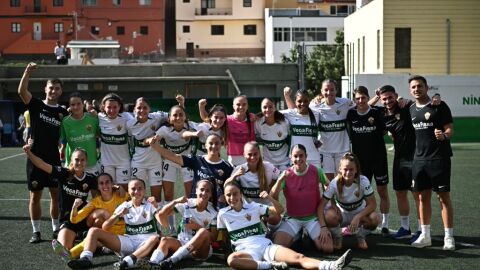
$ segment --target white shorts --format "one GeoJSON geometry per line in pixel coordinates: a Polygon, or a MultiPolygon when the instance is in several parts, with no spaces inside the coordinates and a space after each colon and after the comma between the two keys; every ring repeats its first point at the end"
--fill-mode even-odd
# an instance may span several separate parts
{"type": "Polygon", "coordinates": [[[359,207],[359,208],[352,211],[346,211],[339,207],[342,217],[342,222],[341,227],[344,227],[350,225],[351,222],[355,216],[357,214],[362,211],[365,207],[359,207]]]}
{"type": "Polygon", "coordinates": [[[114,181],[114,183],[119,184],[128,184],[128,183],[130,179],[130,167],[124,166],[126,167],[114,166],[108,166],[102,165],[101,167],[101,171],[105,173],[107,173],[111,175],[114,181]]]}
{"type": "Polygon", "coordinates": [[[162,167],[163,181],[172,182],[176,182],[177,176],[178,176],[181,181],[185,182],[189,182],[193,180],[193,172],[191,169],[187,168],[182,168],[177,165],[177,164],[167,160],[164,160],[163,163],[162,167]]]}
{"type": "Polygon", "coordinates": [[[242,164],[246,162],[246,160],[244,156],[243,155],[235,156],[228,155],[228,162],[234,166],[237,166],[242,164]]]}
{"type": "Polygon", "coordinates": [[[253,247],[249,247],[248,249],[236,250],[236,251],[249,254],[255,261],[265,261],[270,262],[275,260],[275,255],[277,250],[280,246],[281,245],[274,244],[271,242],[267,242],[263,245],[261,245],[253,247]]]}
{"type": "Polygon", "coordinates": [[[99,167],[101,167],[99,163],[97,162],[96,164],[86,168],[85,171],[89,173],[94,174],[96,176],[98,176],[100,174],[101,168],[99,167]]]}
{"type": "Polygon", "coordinates": [[[132,173],[132,178],[136,178],[141,179],[145,181],[148,179],[149,184],[151,187],[154,186],[158,186],[162,185],[162,172],[161,168],[149,169],[143,168],[139,168],[134,166],[133,165],[131,169],[132,173]]]}
{"type": "Polygon", "coordinates": [[[291,217],[286,216],[283,219],[280,226],[277,231],[281,231],[286,233],[295,239],[302,229],[306,230],[306,231],[312,240],[317,239],[320,235],[320,224],[318,223],[318,219],[305,220],[305,221],[301,220],[291,217]]]}
{"type": "Polygon", "coordinates": [[[330,153],[324,152],[320,152],[320,156],[321,166],[322,167],[324,172],[327,173],[334,173],[334,174],[338,172],[339,164],[340,160],[344,155],[344,154],[348,152],[330,153]]]}
{"type": "Polygon", "coordinates": [[[121,244],[120,251],[120,252],[122,256],[126,256],[131,254],[135,251],[147,241],[150,237],[156,235],[154,234],[142,234],[140,235],[118,235],[121,244]]]}

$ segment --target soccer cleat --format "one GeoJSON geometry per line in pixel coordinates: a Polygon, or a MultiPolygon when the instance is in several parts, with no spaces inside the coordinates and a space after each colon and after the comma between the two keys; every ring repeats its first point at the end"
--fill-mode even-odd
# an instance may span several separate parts
{"type": "Polygon", "coordinates": [[[119,261],[113,264],[114,269],[117,270],[124,270],[129,268],[127,262],[123,260],[122,260],[120,261],[119,261]]]}
{"type": "Polygon", "coordinates": [[[29,243],[35,244],[36,243],[40,243],[42,241],[40,232],[34,232],[32,235],[32,236],[29,241],[29,243]]]}
{"type": "Polygon", "coordinates": [[[390,235],[389,229],[385,227],[384,226],[381,230],[381,233],[383,237],[389,237],[390,235]]]}
{"type": "Polygon", "coordinates": [[[55,239],[53,240],[52,241],[52,246],[54,253],[60,257],[63,261],[67,263],[72,259],[70,251],[68,249],[55,239]]]}
{"type": "Polygon", "coordinates": [[[419,248],[423,248],[429,246],[431,246],[431,239],[430,237],[426,237],[422,234],[421,234],[416,241],[411,244],[414,247],[419,248]]]}
{"type": "Polygon", "coordinates": [[[411,237],[410,244],[411,244],[417,240],[421,234],[421,231],[416,231],[414,235],[411,237]]]}
{"type": "Polygon", "coordinates": [[[54,231],[53,231],[52,235],[52,239],[57,239],[58,237],[58,233],[59,235],[60,230],[56,230],[54,231]]]}
{"type": "Polygon", "coordinates": [[[288,267],[287,263],[283,262],[275,261],[271,261],[271,265],[270,269],[275,270],[284,270],[288,269],[288,267]]]}
{"type": "Polygon", "coordinates": [[[444,238],[444,243],[443,250],[455,250],[455,242],[454,237],[450,236],[444,238]]]}
{"type": "Polygon", "coordinates": [[[74,260],[69,261],[67,264],[71,269],[82,269],[89,268],[93,267],[93,262],[92,264],[91,260],[86,257],[81,257],[81,258],[74,260]]]}
{"type": "Polygon", "coordinates": [[[392,238],[397,240],[402,239],[410,238],[412,237],[410,228],[407,230],[402,227],[400,227],[397,232],[393,235],[392,234],[392,238]]]}
{"type": "Polygon", "coordinates": [[[331,268],[333,270],[339,270],[345,267],[351,262],[352,258],[352,250],[350,249],[348,249],[342,256],[332,263],[331,268]]]}
{"type": "MultiPolygon", "coordinates": [[[[174,269],[174,263],[169,259],[165,260],[160,263],[160,269],[163,270],[170,270],[174,269]]],[[[156,270],[158,269],[152,268],[152,270],[156,270]]]]}
{"type": "Polygon", "coordinates": [[[138,259],[135,264],[135,267],[139,269],[147,270],[151,270],[160,269],[160,265],[149,261],[147,258],[141,258],[143,259],[138,259]]]}

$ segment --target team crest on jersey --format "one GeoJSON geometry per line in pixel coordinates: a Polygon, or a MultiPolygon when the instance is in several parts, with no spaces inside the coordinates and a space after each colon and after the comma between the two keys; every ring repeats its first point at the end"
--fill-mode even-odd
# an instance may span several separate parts
{"type": "Polygon", "coordinates": [[[208,219],[204,219],[203,221],[204,227],[207,227],[209,223],[209,220],[208,219]]]}
{"type": "Polygon", "coordinates": [[[337,115],[340,115],[341,111],[337,109],[336,112],[337,115]]]}
{"type": "Polygon", "coordinates": [[[31,186],[32,184],[32,188],[37,188],[38,186],[38,182],[36,181],[32,181],[31,186]]]}
{"type": "Polygon", "coordinates": [[[147,218],[147,213],[144,211],[143,210],[142,215],[144,218],[147,218]]]}
{"type": "Polygon", "coordinates": [[[280,131],[278,132],[277,133],[278,137],[281,137],[283,133],[280,131]]]}
{"type": "Polygon", "coordinates": [[[429,112],[426,112],[424,115],[426,120],[430,120],[429,119],[431,115],[429,112]]]}
{"type": "Polygon", "coordinates": [[[88,188],[88,185],[89,184],[85,183],[82,185],[82,188],[85,192],[88,188]]]}
{"type": "Polygon", "coordinates": [[[246,214],[245,217],[248,221],[251,221],[251,215],[250,214],[246,214]]]}
{"type": "Polygon", "coordinates": [[[369,123],[372,124],[374,123],[374,118],[373,117],[369,117],[368,120],[369,123]]]}
{"type": "Polygon", "coordinates": [[[91,126],[93,125],[88,124],[87,126],[86,124],[86,129],[87,131],[91,131],[93,127],[91,126]]]}
{"type": "Polygon", "coordinates": [[[118,125],[117,128],[118,131],[121,131],[122,130],[122,126],[120,125],[118,125]]]}
{"type": "Polygon", "coordinates": [[[398,112],[396,115],[395,113],[395,118],[398,120],[400,120],[400,115],[398,112]]]}
{"type": "Polygon", "coordinates": [[[220,170],[217,170],[217,174],[220,176],[223,176],[224,175],[224,171],[222,169],[218,169],[220,170]]]}

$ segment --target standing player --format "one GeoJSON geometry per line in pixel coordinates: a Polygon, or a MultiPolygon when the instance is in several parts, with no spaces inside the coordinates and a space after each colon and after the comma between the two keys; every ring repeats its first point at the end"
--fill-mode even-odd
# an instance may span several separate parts
{"type": "Polygon", "coordinates": [[[387,154],[385,144],[383,137],[385,133],[385,125],[381,110],[375,107],[370,107],[367,103],[369,99],[368,89],[363,86],[359,86],[354,91],[356,107],[349,110],[347,117],[353,153],[356,155],[360,163],[361,172],[370,182],[374,175],[378,193],[380,197],[380,211],[382,215],[382,222],[381,229],[382,235],[389,236],[389,211],[390,205],[387,185],[389,181],[388,176],[387,154]]]}
{"type": "Polygon", "coordinates": [[[154,136],[156,131],[160,126],[160,125],[168,120],[168,113],[159,111],[158,112],[150,113],[150,106],[148,102],[145,98],[141,97],[136,100],[134,111],[136,118],[132,119],[127,122],[127,129],[129,134],[132,138],[134,146],[134,151],[131,162],[132,173],[132,177],[144,180],[148,178],[152,196],[154,196],[157,202],[161,202],[162,176],[162,160],[160,155],[150,148],[150,145],[144,143],[144,139],[154,136]]]}
{"type": "MultiPolygon", "coordinates": [[[[58,105],[58,100],[62,93],[62,82],[58,79],[51,79],[47,81],[44,90],[46,95],[44,100],[33,98],[31,93],[28,89],[29,80],[31,72],[37,67],[35,63],[29,63],[26,68],[19,85],[17,92],[29,111],[31,122],[31,136],[33,143],[31,151],[40,158],[53,166],[60,166],[60,158],[58,148],[61,121],[68,113],[65,109],[58,105]]],[[[27,160],[27,170],[28,188],[30,192],[29,209],[29,213],[33,229],[33,234],[29,243],[39,243],[41,240],[40,228],[41,208],[40,200],[42,196],[42,191],[44,187],[49,188],[50,196],[50,215],[52,220],[53,234],[53,238],[56,238],[59,230],[58,187],[58,179],[49,177],[51,176],[32,165],[31,160],[27,160]]]]}
{"type": "Polygon", "coordinates": [[[128,134],[126,124],[132,117],[130,113],[123,112],[123,101],[117,94],[109,93],[102,99],[102,112],[98,114],[100,129],[101,145],[100,149],[101,153],[101,160],[102,172],[105,172],[109,174],[113,177],[115,183],[120,184],[126,191],[127,187],[127,184],[130,178],[130,155],[128,143],[128,134]]]}
{"type": "Polygon", "coordinates": [[[455,243],[453,235],[453,208],[450,194],[451,156],[453,155],[450,143],[450,140],[453,134],[453,120],[451,112],[446,103],[442,102],[437,106],[433,106],[429,97],[427,94],[428,86],[426,79],[420,75],[415,75],[409,78],[410,93],[415,98],[416,102],[410,108],[412,123],[415,130],[416,140],[416,145],[413,165],[412,168],[412,183],[413,191],[419,194],[420,198],[420,203],[419,208],[421,223],[421,234],[417,240],[411,244],[415,247],[422,248],[431,245],[430,229],[431,219],[431,196],[432,190],[436,192],[440,203],[441,214],[445,232],[444,244],[443,250],[455,250],[455,243]]]}

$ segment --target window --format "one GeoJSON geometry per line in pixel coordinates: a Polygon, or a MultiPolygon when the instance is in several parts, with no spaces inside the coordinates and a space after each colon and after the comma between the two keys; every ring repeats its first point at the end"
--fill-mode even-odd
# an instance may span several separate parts
{"type": "Polygon", "coordinates": [[[13,33],[17,33],[21,32],[21,24],[19,23],[12,23],[11,25],[11,29],[13,33]]]}
{"type": "Polygon", "coordinates": [[[123,26],[117,26],[116,29],[116,34],[119,35],[125,35],[125,27],[123,26]]]}
{"type": "Polygon", "coordinates": [[[146,5],[151,5],[151,0],[139,0],[139,5],[145,6],[146,5]]]}
{"type": "Polygon", "coordinates": [[[19,7],[20,5],[20,0],[10,0],[10,6],[13,7],[19,7]]]}
{"type": "Polygon", "coordinates": [[[183,0],[183,3],[190,3],[190,0],[183,0]]]}
{"type": "Polygon", "coordinates": [[[60,7],[64,5],[64,1],[62,0],[53,0],[53,6],[58,6],[60,7]]]}
{"type": "Polygon", "coordinates": [[[335,5],[331,5],[333,6],[330,6],[330,15],[336,15],[337,13],[337,7],[335,5]]]}
{"type": "Polygon", "coordinates": [[[97,5],[97,1],[95,0],[82,0],[82,5],[85,6],[95,6],[97,5]]]}
{"type": "Polygon", "coordinates": [[[252,0],[243,0],[243,7],[252,7],[252,0]]]}
{"type": "Polygon", "coordinates": [[[121,0],[112,0],[112,4],[115,6],[120,6],[121,4],[121,0]]]}
{"type": "Polygon", "coordinates": [[[140,34],[143,35],[148,35],[148,26],[140,26],[140,34]]]}
{"type": "Polygon", "coordinates": [[[215,8],[215,0],[201,0],[201,8],[215,8]]]}
{"type": "Polygon", "coordinates": [[[282,28],[274,28],[274,41],[282,41],[282,28]]]}
{"type": "Polygon", "coordinates": [[[395,68],[411,68],[411,28],[395,28],[395,68]]]}
{"type": "Polygon", "coordinates": [[[57,33],[64,32],[64,24],[62,23],[55,23],[54,26],[54,32],[57,33]]]}
{"type": "Polygon", "coordinates": [[[292,33],[292,41],[298,42],[309,41],[327,41],[327,28],[303,27],[296,27],[294,28],[274,28],[274,41],[290,42],[290,33],[292,33]]]}
{"type": "Polygon", "coordinates": [[[99,33],[100,28],[96,26],[91,26],[91,33],[95,35],[98,35],[99,33]]]}
{"type": "Polygon", "coordinates": [[[224,25],[212,25],[211,28],[211,35],[224,35],[224,25]]]}
{"type": "Polygon", "coordinates": [[[188,25],[183,25],[183,33],[190,33],[190,26],[188,25]]]}
{"type": "Polygon", "coordinates": [[[256,30],[256,25],[244,25],[244,35],[256,35],[257,31],[256,30]]]}

